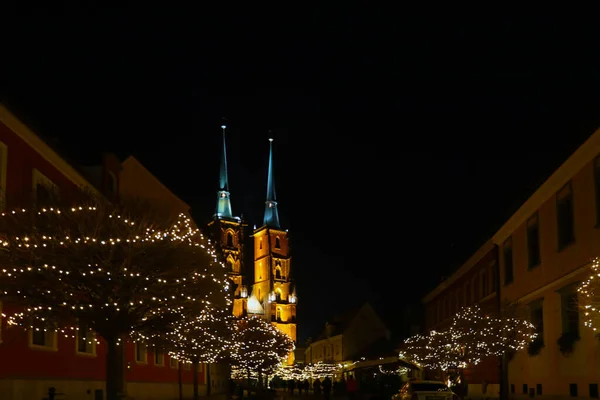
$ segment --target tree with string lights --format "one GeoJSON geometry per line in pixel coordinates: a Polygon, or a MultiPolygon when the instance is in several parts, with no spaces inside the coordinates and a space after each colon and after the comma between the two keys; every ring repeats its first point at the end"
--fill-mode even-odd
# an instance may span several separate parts
{"type": "Polygon", "coordinates": [[[500,356],[506,353],[521,350],[536,337],[535,328],[527,319],[516,317],[516,312],[506,313],[501,316],[491,316],[484,313],[478,305],[463,309],[455,315],[449,328],[441,331],[432,331],[427,335],[417,335],[406,339],[403,356],[409,360],[413,361],[426,368],[447,370],[452,369],[463,369],[469,364],[477,365],[483,358],[491,356],[500,356]]]}
{"type": "Polygon", "coordinates": [[[235,326],[235,330],[232,336],[232,343],[230,357],[230,361],[232,365],[232,377],[239,379],[246,377],[257,376],[260,382],[263,376],[272,374],[279,368],[295,348],[293,340],[288,336],[259,316],[250,316],[239,319],[235,326]]]}
{"type": "Polygon", "coordinates": [[[193,227],[190,220],[182,215],[175,221],[167,221],[151,213],[140,204],[112,205],[90,196],[82,196],[81,207],[62,206],[17,210],[0,215],[0,230],[3,234],[0,245],[0,285],[5,303],[4,311],[9,325],[17,325],[29,330],[50,330],[73,337],[76,331],[87,336],[89,332],[96,332],[106,343],[106,387],[108,400],[114,400],[125,393],[123,346],[127,340],[149,340],[158,335],[177,341],[180,337],[170,334],[180,321],[190,321],[207,309],[227,307],[229,303],[229,283],[224,265],[218,261],[213,245],[193,227]]]}
{"type": "MultiPolygon", "coordinates": [[[[162,343],[169,351],[170,356],[182,361],[192,363],[194,377],[193,382],[194,399],[199,399],[198,368],[200,363],[205,363],[207,367],[207,376],[210,376],[210,364],[227,361],[236,322],[236,318],[225,308],[220,309],[206,309],[199,315],[187,321],[178,321],[172,332],[168,335],[165,340],[155,336],[152,340],[156,343],[162,343]]],[[[209,395],[211,382],[207,380],[207,395],[209,395]]]]}

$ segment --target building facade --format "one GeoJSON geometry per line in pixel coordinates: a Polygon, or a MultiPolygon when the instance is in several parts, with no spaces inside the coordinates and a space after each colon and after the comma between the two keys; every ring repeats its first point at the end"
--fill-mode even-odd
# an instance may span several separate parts
{"type": "MultiPolygon", "coordinates": [[[[115,159],[106,158],[94,179],[89,179],[66,161],[8,110],[0,104],[0,206],[3,210],[41,203],[51,196],[59,196],[65,199],[73,198],[82,186],[98,194],[102,193],[111,201],[119,200],[120,192],[143,197],[145,192],[134,192],[135,184],[144,181],[153,186],[145,188],[152,193],[168,190],[157,181],[151,183],[152,176],[147,170],[138,168],[137,161],[132,159],[120,165],[115,159]],[[91,184],[90,180],[97,180],[97,185],[91,184]]],[[[0,318],[0,359],[4,360],[0,365],[0,398],[15,400],[41,399],[47,396],[50,386],[69,398],[81,398],[99,400],[104,398],[106,346],[100,337],[98,345],[89,337],[65,337],[49,331],[39,334],[9,326],[0,318]]],[[[125,354],[127,366],[126,375],[129,395],[146,399],[170,399],[178,397],[180,373],[184,395],[189,398],[192,394],[193,373],[190,364],[180,365],[160,351],[139,344],[127,343],[125,354]]],[[[200,366],[198,379],[202,386],[206,380],[204,366],[200,366]]],[[[185,209],[180,199],[177,211],[185,209]]],[[[0,303],[0,308],[8,309],[11,305],[0,303]]]]}
{"type": "MultiPolygon", "coordinates": [[[[463,308],[478,304],[484,312],[494,315],[499,315],[499,306],[497,284],[498,248],[489,240],[447,279],[427,295],[423,300],[425,307],[425,328],[427,332],[434,330],[443,330],[449,327],[455,314],[463,308]]],[[[500,368],[498,358],[493,356],[482,360],[476,365],[469,364],[463,371],[463,376],[468,386],[468,395],[477,397],[485,395],[497,398],[499,392],[500,368]]],[[[442,371],[426,371],[427,374],[436,379],[446,380],[442,371]]]]}
{"type": "Polygon", "coordinates": [[[590,275],[589,265],[592,259],[600,255],[600,130],[594,133],[516,212],[492,238],[499,248],[500,270],[500,290],[502,302],[526,305],[531,319],[538,331],[539,341],[528,349],[518,352],[508,364],[509,393],[515,397],[533,394],[537,397],[559,397],[598,398],[600,379],[600,343],[591,329],[584,327],[581,313],[577,305],[578,295],[576,289],[577,284],[590,275]]]}
{"type": "Polygon", "coordinates": [[[359,356],[369,350],[371,346],[381,341],[390,339],[390,331],[368,302],[362,306],[335,317],[327,323],[324,329],[315,340],[308,344],[305,353],[305,363],[315,363],[319,362],[330,363],[351,363],[359,361],[359,356]]]}

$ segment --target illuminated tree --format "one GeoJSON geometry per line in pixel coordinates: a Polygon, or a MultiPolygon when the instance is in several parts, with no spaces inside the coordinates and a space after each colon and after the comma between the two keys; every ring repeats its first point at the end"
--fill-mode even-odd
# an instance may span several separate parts
{"type": "MultiPolygon", "coordinates": [[[[199,315],[190,320],[179,320],[173,330],[163,338],[154,338],[155,342],[165,344],[169,350],[169,354],[178,360],[192,363],[194,375],[194,398],[197,399],[199,395],[198,386],[198,369],[199,363],[205,363],[207,367],[207,376],[210,376],[210,364],[225,360],[227,360],[232,340],[236,320],[227,308],[219,309],[206,309],[199,315]]],[[[210,395],[210,379],[207,383],[207,390],[210,395]]]]}
{"type": "Polygon", "coordinates": [[[404,352],[408,360],[413,360],[424,367],[445,369],[452,368],[464,368],[467,363],[477,364],[485,357],[502,355],[508,352],[521,350],[536,337],[535,328],[527,319],[515,317],[515,312],[506,313],[502,316],[494,317],[484,314],[477,304],[472,307],[465,308],[455,315],[451,325],[448,329],[441,331],[432,331],[427,335],[417,335],[406,339],[404,352]]]}
{"type": "Polygon", "coordinates": [[[224,266],[218,262],[212,244],[190,225],[190,220],[182,216],[172,223],[159,221],[155,216],[134,206],[117,206],[93,199],[86,199],[85,206],[18,210],[0,216],[0,230],[3,234],[0,255],[0,286],[6,304],[4,310],[9,324],[18,325],[31,330],[53,330],[72,337],[76,331],[93,331],[103,338],[107,346],[106,375],[107,399],[112,400],[125,391],[123,347],[124,342],[131,338],[139,340],[161,334],[166,335],[179,320],[191,320],[210,307],[225,307],[228,303],[228,281],[224,266]]]}
{"type": "Polygon", "coordinates": [[[230,357],[230,361],[232,364],[232,375],[236,378],[249,377],[254,374],[258,375],[259,379],[264,375],[268,375],[274,373],[277,369],[286,360],[289,355],[295,348],[293,340],[288,336],[260,317],[254,316],[239,319],[232,337],[232,351],[230,357]]]}

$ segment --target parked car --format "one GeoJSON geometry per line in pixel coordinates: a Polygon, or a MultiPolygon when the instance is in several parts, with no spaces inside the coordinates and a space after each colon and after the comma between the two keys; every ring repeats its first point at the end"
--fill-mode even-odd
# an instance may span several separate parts
{"type": "Polygon", "coordinates": [[[451,391],[445,382],[432,380],[410,380],[404,385],[398,393],[392,396],[392,400],[460,400],[458,395],[451,391]]]}

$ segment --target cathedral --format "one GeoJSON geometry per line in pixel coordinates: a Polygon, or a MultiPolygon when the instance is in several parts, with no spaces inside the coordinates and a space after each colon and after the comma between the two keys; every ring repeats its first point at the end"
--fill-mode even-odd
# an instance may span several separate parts
{"type": "MultiPolygon", "coordinates": [[[[248,286],[244,281],[243,261],[244,257],[244,228],[247,226],[241,218],[233,215],[231,204],[228,179],[225,126],[222,126],[223,137],[216,211],[208,226],[208,231],[220,245],[231,279],[237,287],[234,296],[233,312],[234,316],[255,315],[261,316],[292,338],[296,343],[296,311],[297,295],[290,276],[291,264],[291,255],[287,230],[281,229],[275,192],[273,157],[273,139],[269,138],[269,160],[267,178],[267,189],[263,222],[261,226],[254,229],[251,236],[253,240],[253,282],[248,286]]],[[[288,359],[288,364],[294,364],[293,352],[288,359]]]]}

